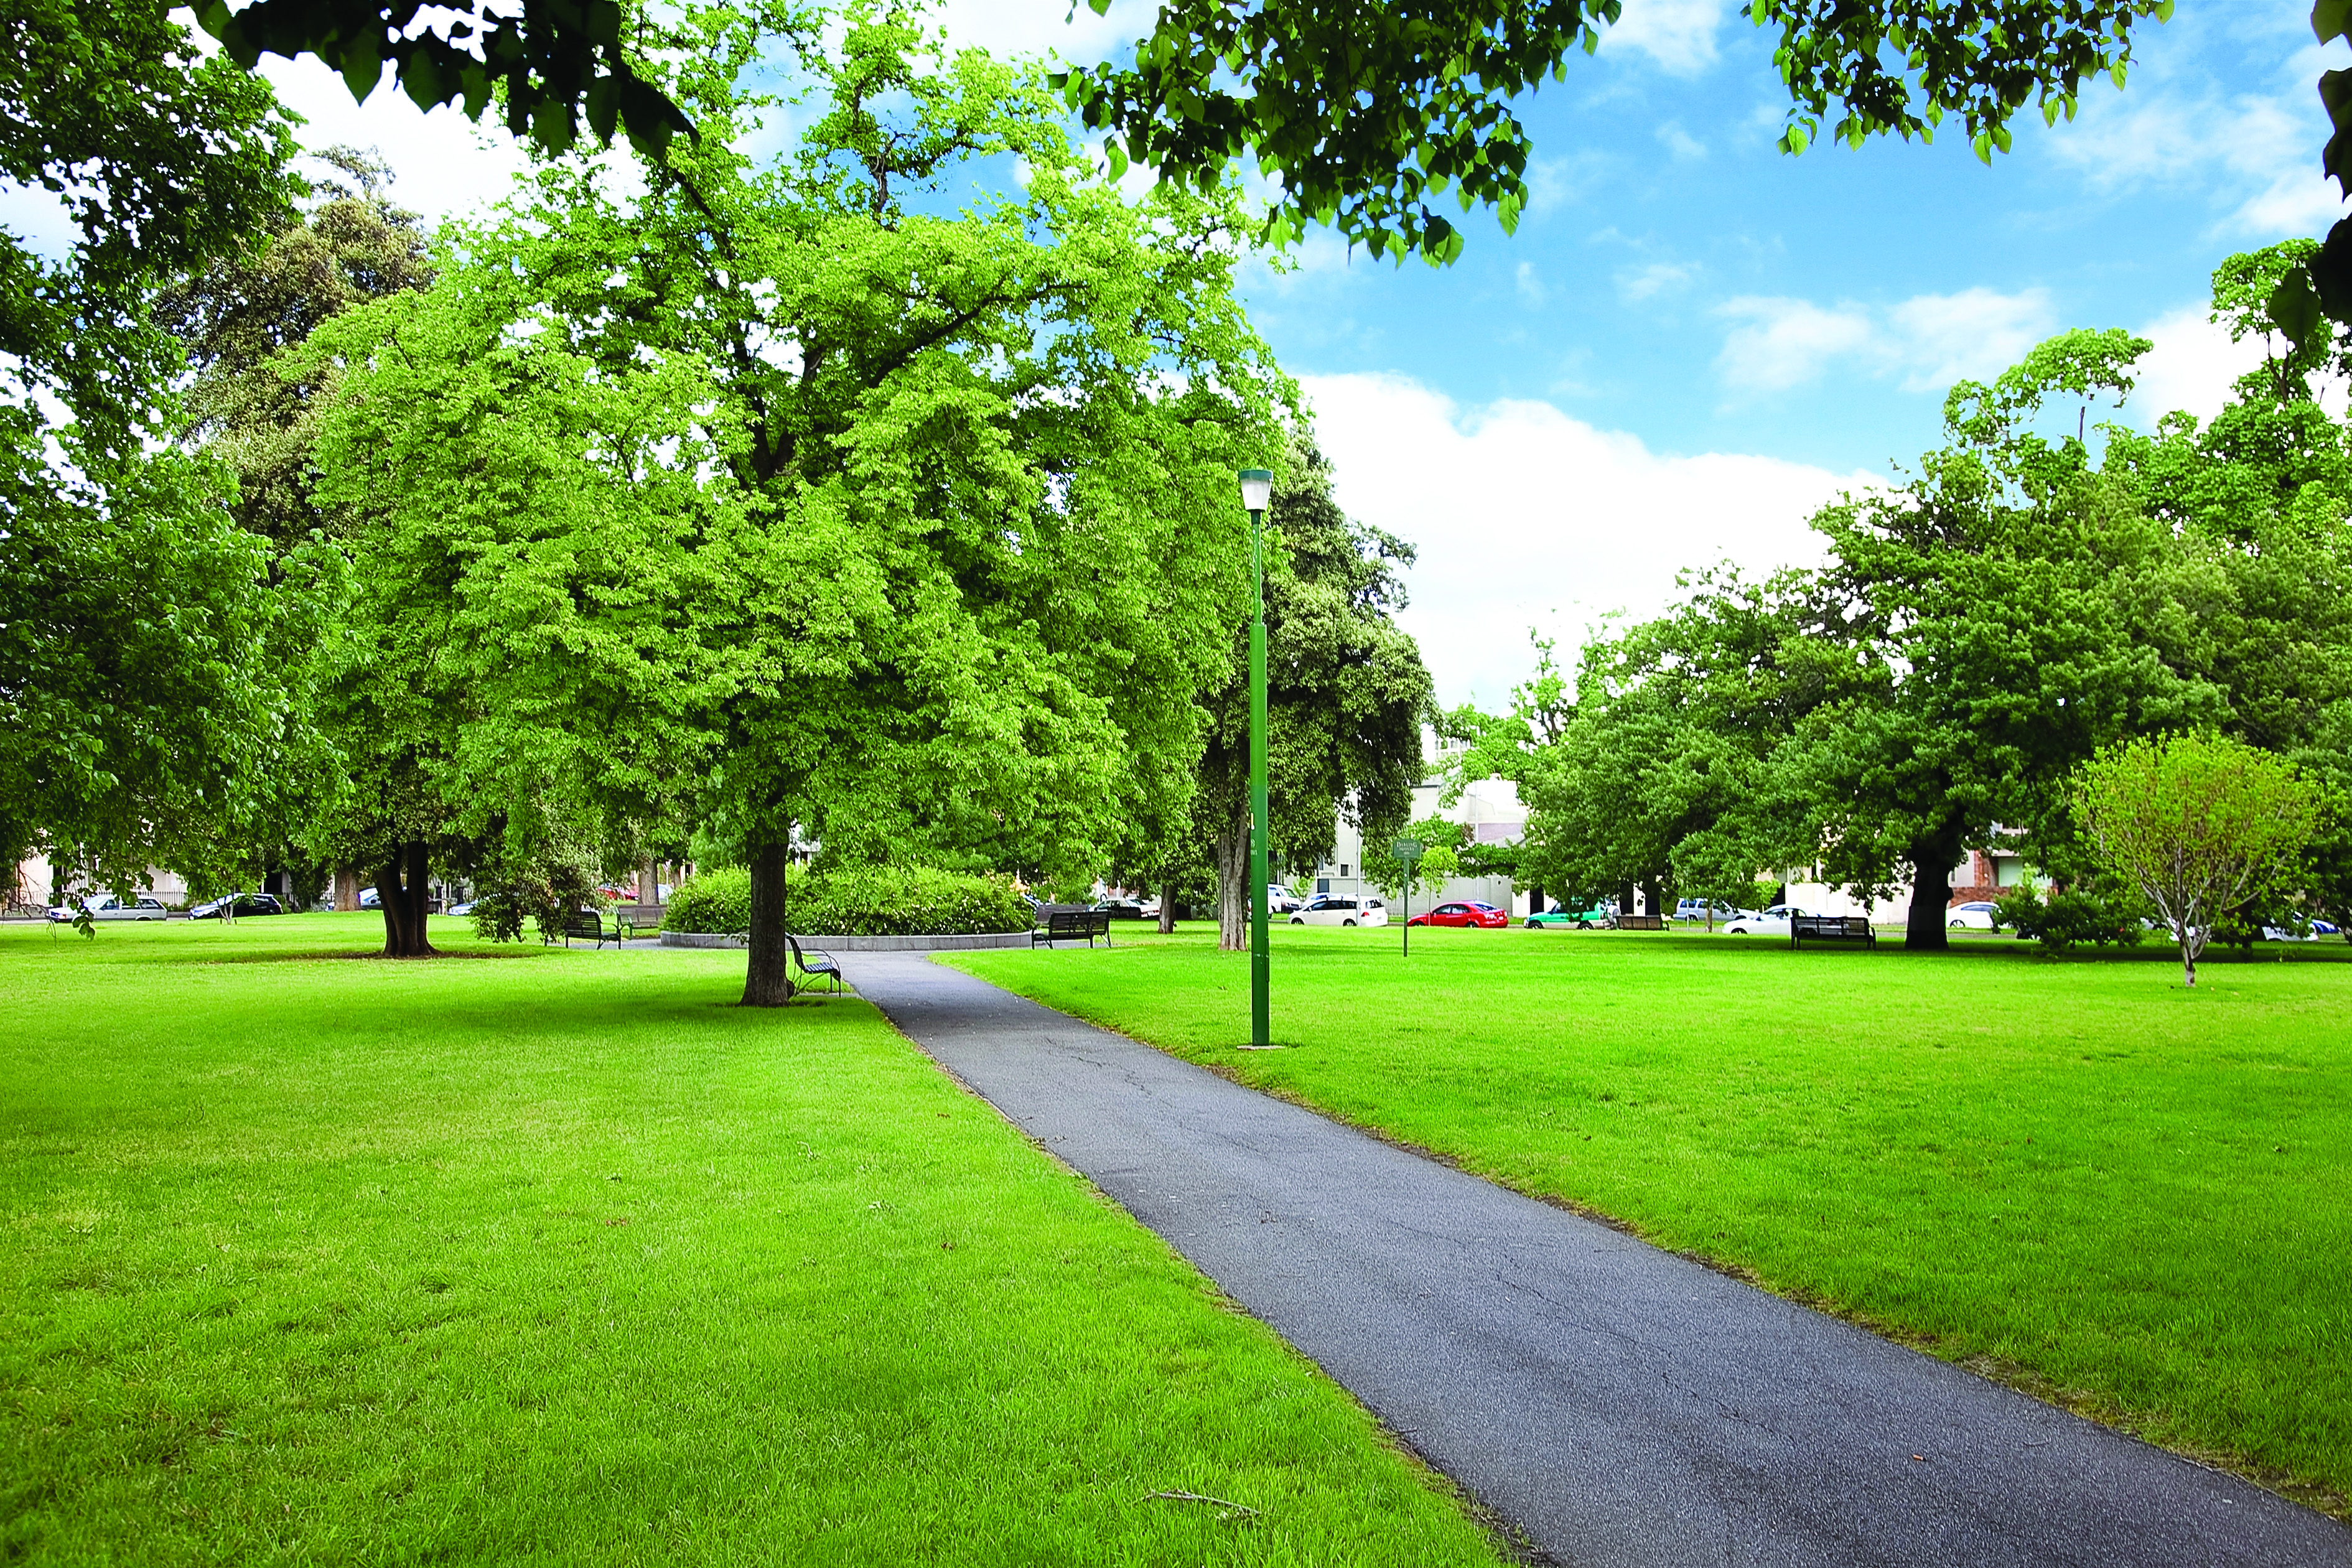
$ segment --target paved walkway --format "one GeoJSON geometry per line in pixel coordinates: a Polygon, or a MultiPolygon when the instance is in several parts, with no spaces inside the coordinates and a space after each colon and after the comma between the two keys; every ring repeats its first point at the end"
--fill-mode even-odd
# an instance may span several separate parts
{"type": "Polygon", "coordinates": [[[2352,1531],[2227,1476],[2210,1472],[1545,1205],[1517,1195],[910,954],[845,955],[851,983],[936,1059],[1132,1212],[1559,1563],[1586,1566],[1716,1564],[2000,1568],[2007,1564],[2352,1566],[2352,1531]]]}

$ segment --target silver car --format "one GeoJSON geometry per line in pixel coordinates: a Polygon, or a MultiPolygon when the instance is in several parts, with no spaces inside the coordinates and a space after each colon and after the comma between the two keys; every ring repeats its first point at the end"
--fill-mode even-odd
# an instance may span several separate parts
{"type": "MultiPolygon", "coordinates": [[[[92,921],[166,921],[170,913],[162,902],[153,897],[141,897],[131,900],[110,897],[86,906],[92,921]]],[[[62,923],[74,921],[79,911],[71,906],[58,906],[47,910],[47,918],[53,921],[62,923]]]]}

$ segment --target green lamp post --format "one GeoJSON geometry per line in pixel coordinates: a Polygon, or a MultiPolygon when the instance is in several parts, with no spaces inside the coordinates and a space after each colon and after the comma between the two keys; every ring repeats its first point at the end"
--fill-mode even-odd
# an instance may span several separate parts
{"type": "Polygon", "coordinates": [[[1269,1047],[1269,1010],[1267,710],[1267,647],[1263,580],[1263,517],[1268,504],[1274,475],[1268,469],[1252,468],[1239,471],[1242,500],[1252,519],[1254,602],[1250,658],[1250,763],[1251,820],[1249,855],[1251,894],[1252,1045],[1258,1047],[1269,1047]]]}

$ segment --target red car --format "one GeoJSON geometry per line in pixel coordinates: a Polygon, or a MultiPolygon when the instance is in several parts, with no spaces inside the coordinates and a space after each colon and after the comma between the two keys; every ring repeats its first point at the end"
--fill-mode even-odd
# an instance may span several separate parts
{"type": "Polygon", "coordinates": [[[1412,917],[1406,923],[1413,927],[1426,926],[1486,928],[1507,928],[1510,922],[1507,912],[1492,905],[1477,901],[1450,901],[1412,917]]]}

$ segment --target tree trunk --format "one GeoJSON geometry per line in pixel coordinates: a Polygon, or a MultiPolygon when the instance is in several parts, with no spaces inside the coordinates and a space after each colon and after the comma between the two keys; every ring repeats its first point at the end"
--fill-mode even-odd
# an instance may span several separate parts
{"type": "Polygon", "coordinates": [[[1643,879],[1642,886],[1642,891],[1645,907],[1643,912],[1650,917],[1658,918],[1663,916],[1664,910],[1662,886],[1658,879],[1654,876],[1643,879]]]}
{"type": "Polygon", "coordinates": [[[333,887],[333,907],[337,912],[353,912],[359,909],[359,883],[357,874],[350,869],[339,869],[334,873],[333,887]]]}
{"type": "Polygon", "coordinates": [[[418,839],[403,842],[378,873],[376,887],[387,936],[383,955],[394,958],[429,957],[436,954],[427,938],[429,855],[427,846],[418,839]]]}
{"type": "Polygon", "coordinates": [[[1247,949],[1247,919],[1249,909],[1247,809],[1244,805],[1226,831],[1218,835],[1215,844],[1220,950],[1234,952],[1247,949]]]}
{"type": "Polygon", "coordinates": [[[1949,947],[1948,922],[1950,899],[1950,874],[1958,850],[1950,845],[1926,845],[1915,848],[1912,857],[1914,873],[1911,900],[1906,923],[1905,949],[1915,951],[1948,951],[1949,947]]]}
{"type": "Polygon", "coordinates": [[[1160,908],[1158,929],[1161,934],[1172,934],[1174,930],[1176,903],[1176,887],[1172,882],[1163,884],[1160,894],[1160,908]]]}
{"type": "Polygon", "coordinates": [[[1634,915],[1636,897],[1634,886],[1631,881],[1620,883],[1617,896],[1620,917],[1634,915]]]}
{"type": "Polygon", "coordinates": [[[795,992],[791,976],[786,902],[788,889],[789,834],[784,840],[760,845],[753,852],[751,868],[751,903],[746,986],[740,1002],[746,1006],[774,1006],[785,1005],[795,992]]]}

